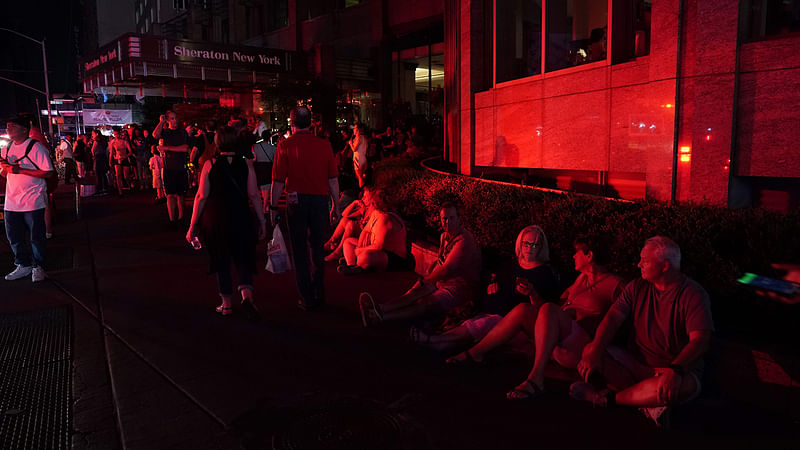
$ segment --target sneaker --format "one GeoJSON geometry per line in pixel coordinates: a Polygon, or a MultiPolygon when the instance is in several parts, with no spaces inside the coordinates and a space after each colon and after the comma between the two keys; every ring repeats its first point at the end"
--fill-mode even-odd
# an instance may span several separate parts
{"type": "Polygon", "coordinates": [[[658,428],[663,429],[670,429],[670,408],[666,406],[662,406],[658,407],[642,407],[638,409],[644,416],[653,421],[658,428]]]}
{"type": "Polygon", "coordinates": [[[5,276],[5,280],[10,281],[20,279],[26,277],[32,273],[32,267],[26,266],[17,265],[15,269],[11,272],[5,276]]]}
{"type": "Polygon", "coordinates": [[[356,265],[341,265],[337,267],[337,272],[343,275],[355,275],[360,274],[363,270],[362,268],[356,265]]]}
{"type": "Polygon", "coordinates": [[[39,282],[45,280],[47,276],[46,273],[43,268],[36,266],[32,268],[32,281],[35,282],[39,282]]]}

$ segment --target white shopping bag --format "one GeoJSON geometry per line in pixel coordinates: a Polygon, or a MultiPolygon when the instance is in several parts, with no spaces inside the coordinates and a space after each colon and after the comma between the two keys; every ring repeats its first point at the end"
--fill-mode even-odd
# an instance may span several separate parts
{"type": "Polygon", "coordinates": [[[268,261],[266,266],[266,270],[275,274],[283,273],[291,270],[292,266],[289,254],[280,228],[278,224],[276,224],[273,233],[272,240],[268,243],[267,248],[268,261]]]}

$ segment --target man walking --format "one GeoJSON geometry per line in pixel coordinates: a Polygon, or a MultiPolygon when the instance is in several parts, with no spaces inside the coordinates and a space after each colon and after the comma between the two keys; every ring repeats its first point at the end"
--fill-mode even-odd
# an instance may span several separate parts
{"type": "Polygon", "coordinates": [[[314,136],[310,130],[311,114],[308,108],[299,105],[289,113],[293,135],[279,144],[275,156],[272,175],[270,214],[273,226],[277,223],[278,210],[277,205],[286,186],[288,223],[295,268],[296,283],[300,296],[298,307],[306,311],[324,305],[324,243],[328,226],[328,197],[332,198],[333,206],[330,212],[330,221],[338,221],[339,201],[338,173],[332,149],[328,141],[314,136]],[[309,245],[313,260],[309,262],[309,245]]]}
{"type": "Polygon", "coordinates": [[[188,190],[188,181],[186,169],[187,160],[189,155],[189,137],[185,130],[179,127],[175,111],[169,110],[161,116],[158,124],[153,133],[154,139],[164,139],[164,145],[159,146],[164,156],[163,182],[167,200],[167,206],[170,223],[174,225],[184,219],[184,197],[188,190]]]}
{"type": "Polygon", "coordinates": [[[73,149],[75,137],[74,133],[67,133],[64,139],[60,143],[57,149],[57,159],[63,162],[65,169],[65,174],[64,176],[65,184],[72,184],[72,181],[77,180],[77,166],[73,154],[73,149]]]}
{"type": "Polygon", "coordinates": [[[46,240],[45,210],[47,203],[46,178],[50,177],[54,169],[48,150],[41,142],[28,138],[30,124],[25,118],[17,117],[7,123],[7,131],[12,143],[0,153],[0,175],[7,178],[6,194],[4,210],[6,234],[15,258],[16,267],[12,272],[5,276],[5,280],[16,280],[32,274],[32,282],[38,282],[47,278],[42,266],[45,258],[46,240]],[[26,231],[30,233],[30,244],[32,248],[32,256],[28,250],[25,238],[26,231]]]}

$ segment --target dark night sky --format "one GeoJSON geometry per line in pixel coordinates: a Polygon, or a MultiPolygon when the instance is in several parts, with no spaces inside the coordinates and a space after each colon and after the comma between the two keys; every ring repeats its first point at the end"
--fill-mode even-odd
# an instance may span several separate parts
{"type": "MultiPolygon", "coordinates": [[[[14,30],[38,40],[45,38],[51,94],[70,93],[79,93],[78,85],[77,58],[80,52],[80,31],[82,23],[82,0],[11,0],[3,2],[3,11],[0,15],[0,27],[14,30]]],[[[0,76],[18,81],[44,91],[44,83],[41,50],[40,45],[28,40],[0,30],[0,76]]],[[[35,113],[35,99],[39,98],[40,104],[45,108],[44,96],[24,88],[16,86],[4,80],[0,80],[0,119],[6,118],[19,112],[35,113]]]]}

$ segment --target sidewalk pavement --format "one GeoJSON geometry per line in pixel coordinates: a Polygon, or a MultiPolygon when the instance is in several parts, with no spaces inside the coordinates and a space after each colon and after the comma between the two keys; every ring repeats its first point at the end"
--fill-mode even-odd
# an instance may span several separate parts
{"type": "MultiPolygon", "coordinates": [[[[213,308],[219,303],[214,277],[207,274],[207,258],[184,242],[184,230],[169,229],[164,205],[153,206],[151,193],[134,193],[124,197],[84,198],[82,221],[75,220],[68,194],[59,196],[58,224],[49,246],[52,263],[49,280],[35,285],[28,280],[0,283],[0,313],[16,313],[69,305],[73,314],[71,445],[78,449],[231,448],[409,449],[622,448],[797,448],[797,424],[721,398],[704,398],[675,412],[674,431],[660,431],[632,408],[596,409],[567,399],[567,380],[548,380],[548,395],[530,402],[511,403],[504,394],[522,380],[529,366],[522,358],[510,358],[473,369],[444,368],[441,356],[406,343],[407,326],[393,325],[372,329],[362,329],[357,303],[358,292],[367,290],[381,301],[400,294],[416,279],[412,273],[370,274],[348,277],[337,274],[332,263],[326,268],[327,308],[309,313],[298,310],[293,274],[259,273],[255,280],[256,302],[263,320],[259,323],[248,322],[238,308],[228,318],[217,315],[213,308]]],[[[0,242],[0,270],[11,270],[9,247],[0,242]]],[[[259,245],[260,268],[265,264],[265,243],[259,245]]]]}

